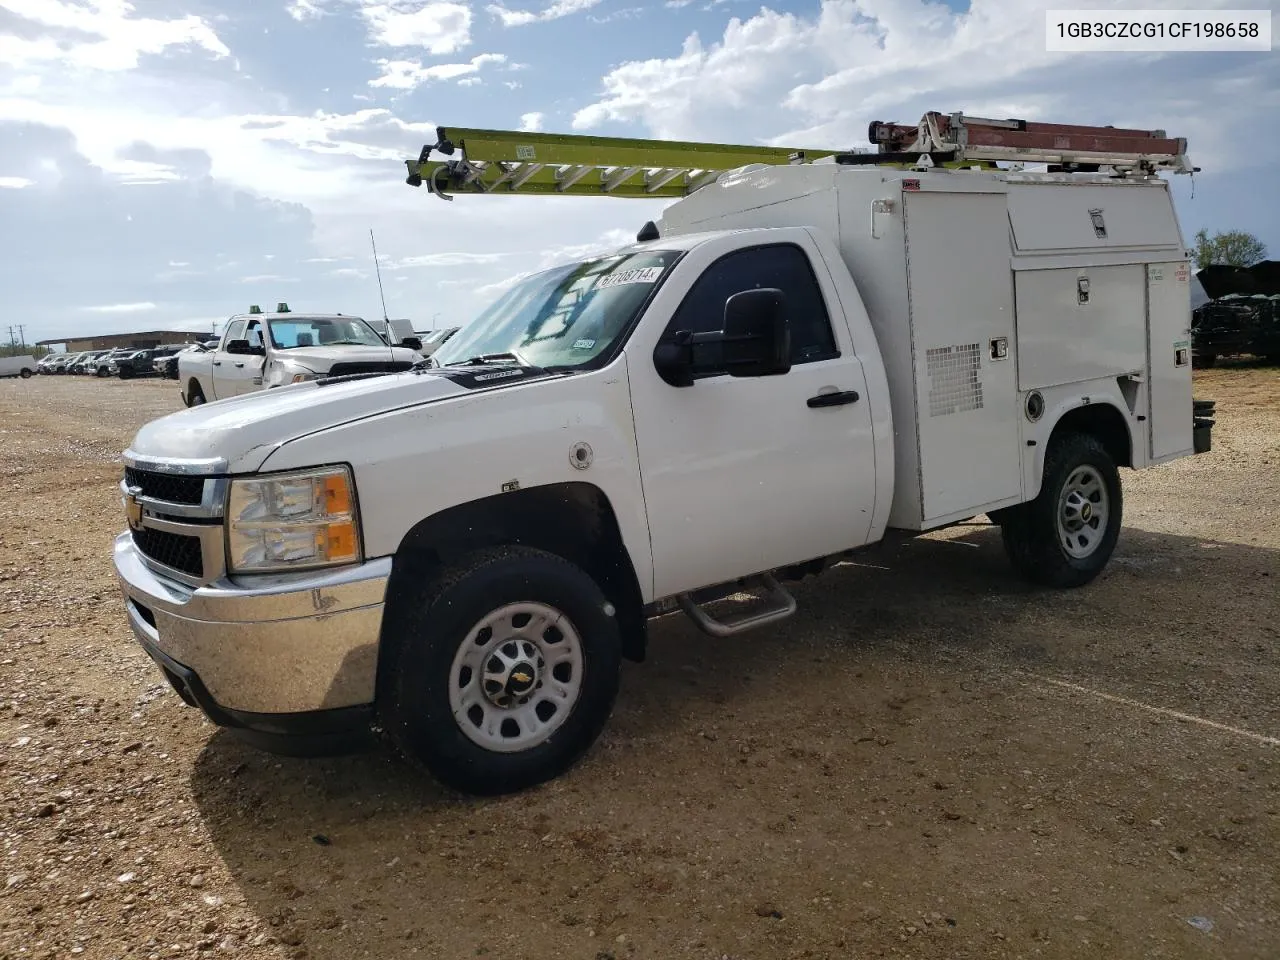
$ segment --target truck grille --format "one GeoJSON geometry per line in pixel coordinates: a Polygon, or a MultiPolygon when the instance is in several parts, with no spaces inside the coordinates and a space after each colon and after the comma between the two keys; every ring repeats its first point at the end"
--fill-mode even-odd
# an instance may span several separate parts
{"type": "Polygon", "coordinates": [[[406,361],[375,361],[363,362],[351,361],[335,363],[330,369],[327,376],[334,377],[356,374],[394,372],[409,370],[413,364],[406,361]]]}
{"type": "Polygon", "coordinates": [[[198,578],[203,576],[204,568],[200,538],[193,536],[187,536],[150,528],[145,527],[133,531],[134,543],[143,554],[157,563],[190,576],[198,578]]]}
{"type": "Polygon", "coordinates": [[[141,470],[133,467],[126,467],[124,473],[126,485],[142,488],[142,496],[159,501],[188,505],[197,505],[202,504],[205,478],[200,476],[188,476],[141,470]]]}

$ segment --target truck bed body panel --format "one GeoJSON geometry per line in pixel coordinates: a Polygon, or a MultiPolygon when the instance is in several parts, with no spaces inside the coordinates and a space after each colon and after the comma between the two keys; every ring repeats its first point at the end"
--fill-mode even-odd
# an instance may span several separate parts
{"type": "Polygon", "coordinates": [[[1134,467],[1146,466],[1154,450],[1191,450],[1190,366],[1171,364],[1190,321],[1186,253],[1166,182],[1005,172],[914,171],[820,163],[799,167],[739,172],[694,193],[663,211],[662,236],[727,227],[770,227],[804,223],[831,234],[865,304],[882,356],[892,406],[895,474],[890,526],[919,531],[1037,495],[1043,450],[1058,416],[1081,404],[1104,402],[1119,410],[1135,443],[1134,467]],[[976,345],[980,354],[976,362],[967,354],[969,390],[982,386],[983,408],[931,417],[930,350],[976,345]],[[1151,287],[1152,313],[1148,318],[1147,264],[1162,265],[1174,288],[1151,287]],[[1031,390],[1043,393],[1047,412],[1035,422],[1024,413],[1031,390]],[[991,340],[1008,335],[1008,360],[993,361],[991,340]],[[1148,418],[1150,390],[1158,391],[1164,414],[1148,418]],[[1089,302],[1076,302],[1080,277],[1088,278],[1089,302]]]}
{"type": "Polygon", "coordinates": [[[1014,308],[1003,194],[969,192],[905,194],[910,304],[909,320],[915,365],[913,385],[918,407],[917,442],[921,468],[917,483],[900,487],[902,497],[920,494],[911,511],[927,525],[969,508],[1020,496],[1022,486],[1017,395],[1014,308]],[[984,242],[956,243],[949,226],[962,221],[984,242]]]}
{"type": "Polygon", "coordinates": [[[1193,418],[1186,415],[1192,403],[1189,265],[1184,260],[1147,265],[1147,283],[1150,416],[1148,422],[1147,440],[1151,460],[1194,454],[1193,418]]]}

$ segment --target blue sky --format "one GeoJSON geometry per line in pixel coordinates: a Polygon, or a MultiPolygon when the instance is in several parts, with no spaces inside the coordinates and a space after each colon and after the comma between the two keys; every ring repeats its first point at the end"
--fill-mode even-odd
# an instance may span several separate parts
{"type": "MultiPolygon", "coordinates": [[[[1280,54],[1051,54],[1044,51],[1044,9],[1117,4],[1018,0],[929,3],[918,0],[687,0],[507,0],[503,4],[439,0],[0,0],[0,278],[10,322],[24,322],[28,340],[137,329],[204,329],[253,303],[381,316],[367,233],[376,230],[390,315],[410,317],[420,329],[466,321],[514,275],[625,241],[663,206],[659,201],[461,197],[449,205],[404,184],[403,158],[415,155],[439,125],[840,147],[861,145],[871,119],[913,122],[926,110],[1164,129],[1187,139],[1201,175],[1175,180],[1179,215],[1187,236],[1202,227],[1253,231],[1280,257],[1280,54]]],[[[1274,9],[1275,2],[1197,0],[1161,7],[1274,9]]]]}

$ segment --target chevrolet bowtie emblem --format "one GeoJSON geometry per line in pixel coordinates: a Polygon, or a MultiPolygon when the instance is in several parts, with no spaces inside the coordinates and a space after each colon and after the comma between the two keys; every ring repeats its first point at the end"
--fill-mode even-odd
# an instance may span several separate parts
{"type": "Polygon", "coordinates": [[[141,488],[135,487],[128,487],[126,493],[125,506],[127,521],[131,530],[137,530],[141,528],[143,509],[138,497],[142,492],[141,488]]]}
{"type": "Polygon", "coordinates": [[[514,672],[511,677],[519,683],[524,684],[530,682],[532,679],[529,674],[522,672],[514,672]]]}

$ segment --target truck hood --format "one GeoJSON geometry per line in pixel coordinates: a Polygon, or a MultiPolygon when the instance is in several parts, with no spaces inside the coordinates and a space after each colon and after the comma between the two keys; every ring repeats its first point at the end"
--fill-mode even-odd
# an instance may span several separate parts
{"type": "Polygon", "coordinates": [[[340,345],[336,346],[300,347],[277,351],[274,355],[277,361],[297,363],[317,373],[327,372],[333,364],[341,362],[384,362],[388,361],[415,362],[422,358],[419,354],[406,347],[340,345]]]}
{"type": "Polygon", "coordinates": [[[439,401],[468,393],[468,387],[445,370],[378,375],[373,377],[326,383],[313,381],[246,394],[178,411],[142,426],[131,445],[129,453],[137,457],[188,460],[220,459],[226,462],[226,472],[249,472],[258,469],[272,451],[287,441],[330,427],[401,407],[439,401]]]}

